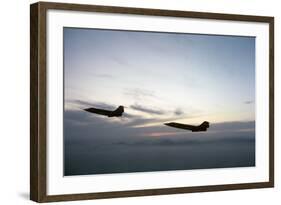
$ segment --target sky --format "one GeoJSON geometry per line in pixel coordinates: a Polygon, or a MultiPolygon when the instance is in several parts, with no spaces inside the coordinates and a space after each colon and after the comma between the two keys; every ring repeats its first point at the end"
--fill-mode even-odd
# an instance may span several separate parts
{"type": "Polygon", "coordinates": [[[144,171],[152,171],[247,166],[253,166],[255,162],[255,37],[228,36],[130,31],[120,31],[92,29],[64,28],[64,119],[65,175],[116,173],[144,171]],[[191,133],[166,126],[162,123],[173,122],[192,124],[200,124],[204,121],[209,121],[211,125],[209,130],[205,133],[191,133]],[[125,114],[120,118],[109,118],[82,111],[90,107],[113,110],[120,105],[125,106],[125,114]],[[217,144],[223,145],[219,149],[217,144]]]}

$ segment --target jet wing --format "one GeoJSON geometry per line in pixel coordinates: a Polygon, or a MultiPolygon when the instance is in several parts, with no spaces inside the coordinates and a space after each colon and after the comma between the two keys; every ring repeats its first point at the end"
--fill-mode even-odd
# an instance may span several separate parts
{"type": "Polygon", "coordinates": [[[85,110],[85,111],[97,114],[102,115],[108,116],[112,114],[112,111],[105,110],[101,109],[93,108],[88,108],[83,110],[85,110]]]}
{"type": "Polygon", "coordinates": [[[196,130],[197,126],[195,126],[184,124],[172,122],[170,123],[165,123],[165,125],[176,128],[182,129],[189,130],[193,131],[196,130]]]}

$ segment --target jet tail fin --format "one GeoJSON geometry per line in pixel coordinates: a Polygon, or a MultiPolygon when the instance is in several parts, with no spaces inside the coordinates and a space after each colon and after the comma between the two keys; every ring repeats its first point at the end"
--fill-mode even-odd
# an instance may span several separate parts
{"type": "Polygon", "coordinates": [[[124,106],[119,106],[118,108],[113,111],[112,112],[109,116],[109,117],[118,116],[119,117],[120,115],[121,117],[124,111],[124,106]]]}
{"type": "Polygon", "coordinates": [[[209,128],[209,122],[205,121],[203,123],[199,125],[199,127],[204,129],[209,128]]]}
{"type": "Polygon", "coordinates": [[[115,110],[113,111],[116,112],[124,112],[124,106],[120,105],[122,106],[120,106],[115,110]]]}

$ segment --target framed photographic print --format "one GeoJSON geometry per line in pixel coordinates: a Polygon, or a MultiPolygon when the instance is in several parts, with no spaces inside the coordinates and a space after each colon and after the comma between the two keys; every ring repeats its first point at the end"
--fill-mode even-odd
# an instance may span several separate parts
{"type": "Polygon", "coordinates": [[[274,186],[274,17],[179,11],[40,2],[31,5],[30,38],[31,85],[30,192],[31,201],[43,202],[184,193],[271,187],[274,186]]]}

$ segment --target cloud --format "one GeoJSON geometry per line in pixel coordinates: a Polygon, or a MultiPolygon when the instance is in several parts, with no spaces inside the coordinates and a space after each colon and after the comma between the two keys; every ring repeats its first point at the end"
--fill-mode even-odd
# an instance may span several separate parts
{"type": "Polygon", "coordinates": [[[204,132],[194,133],[183,130],[175,129],[162,125],[147,127],[131,127],[132,124],[146,123],[156,121],[155,119],[144,119],[137,116],[131,116],[131,118],[110,118],[96,115],[80,110],[65,110],[64,115],[64,175],[96,174],[119,172],[148,171],[179,169],[207,168],[239,166],[254,166],[255,160],[255,131],[244,131],[254,127],[254,122],[234,122],[211,124],[210,132],[204,132]]]}
{"type": "Polygon", "coordinates": [[[207,132],[194,133],[180,129],[172,128],[162,125],[161,119],[149,118],[144,118],[134,115],[130,115],[127,117],[114,118],[110,118],[86,112],[82,110],[65,110],[64,115],[64,124],[66,128],[72,132],[79,133],[80,138],[83,134],[89,136],[98,133],[101,129],[109,139],[114,139],[116,135],[125,136],[130,136],[130,139],[135,136],[140,136],[145,137],[151,135],[157,135],[157,133],[169,133],[163,135],[170,137],[181,135],[182,134],[174,134],[177,133],[182,133],[186,137],[190,138],[191,137],[201,138],[205,140],[207,135],[212,138],[216,138],[220,136],[224,137],[233,136],[246,135],[250,133],[255,133],[255,121],[241,122],[240,121],[234,122],[212,123],[211,122],[210,127],[207,132]],[[146,127],[137,127],[135,126],[149,123],[153,123],[155,122],[159,123],[157,125],[146,127]],[[87,130],[87,134],[85,133],[87,130]]]}
{"type": "Polygon", "coordinates": [[[126,122],[126,126],[133,127],[141,127],[149,124],[158,123],[162,123],[158,120],[160,119],[152,118],[144,118],[140,116],[134,116],[130,118],[129,117],[130,121],[126,122]]]}
{"type": "Polygon", "coordinates": [[[183,115],[185,113],[181,110],[183,109],[177,108],[174,112],[175,115],[180,116],[178,115],[183,115]]]}
{"type": "Polygon", "coordinates": [[[66,100],[66,104],[72,104],[79,108],[83,109],[84,108],[92,107],[104,109],[112,110],[116,109],[119,105],[115,105],[107,103],[94,101],[88,101],[73,99],[69,100],[66,100]]]}
{"type": "Polygon", "coordinates": [[[94,74],[93,77],[100,78],[104,78],[102,79],[106,78],[109,79],[113,78],[113,75],[109,74],[94,74]]]}
{"type": "Polygon", "coordinates": [[[210,126],[209,130],[212,131],[229,131],[246,130],[255,130],[255,121],[236,121],[232,122],[226,122],[210,124],[210,126]]]}
{"type": "MultiPolygon", "coordinates": [[[[89,119],[102,119],[106,117],[90,113],[83,111],[83,109],[91,107],[110,110],[115,110],[119,105],[114,106],[116,105],[109,104],[102,102],[91,101],[75,100],[67,100],[66,102],[67,106],[69,104],[73,105],[71,107],[76,109],[70,109],[66,108],[65,111],[65,116],[66,114],[65,120],[82,119],[76,122],[81,124],[81,120],[84,122],[85,115],[80,114],[82,113],[87,113],[85,114],[92,117],[89,119]],[[71,116],[70,118],[67,116],[71,116]]],[[[143,118],[141,115],[131,114],[127,112],[127,108],[125,106],[125,111],[122,116],[123,117],[117,118],[111,118],[115,121],[113,122],[129,126],[137,126],[153,122],[157,122],[157,118],[143,118]]],[[[156,113],[161,114],[156,110],[148,110],[144,108],[142,109],[145,109],[141,112],[148,111],[152,111],[155,115],[156,113]]],[[[135,108],[138,109],[137,105],[135,108]]],[[[133,108],[131,109],[134,109],[134,105],[133,108]]]]}
{"type": "Polygon", "coordinates": [[[136,111],[140,111],[146,113],[156,115],[161,115],[165,114],[165,112],[161,110],[149,108],[142,106],[143,105],[133,104],[135,105],[131,105],[130,108],[136,110],[136,111]]]}
{"type": "Polygon", "coordinates": [[[229,143],[254,143],[256,139],[252,136],[242,135],[244,136],[233,136],[225,138],[219,137],[221,138],[209,138],[209,140],[206,136],[205,139],[203,139],[197,136],[196,137],[180,138],[176,139],[165,137],[169,135],[164,135],[164,137],[160,137],[156,138],[153,136],[154,138],[135,141],[130,142],[126,141],[120,141],[113,144],[128,146],[188,146],[208,144],[214,144],[218,146],[222,146],[222,144],[229,143]]]}
{"type": "Polygon", "coordinates": [[[110,59],[117,64],[122,67],[126,67],[130,66],[130,64],[128,60],[128,59],[125,58],[125,59],[122,58],[118,56],[119,57],[114,56],[110,56],[110,58],[108,59],[110,59]]]}
{"type": "Polygon", "coordinates": [[[143,89],[137,88],[128,88],[124,90],[123,94],[129,96],[133,97],[136,100],[141,100],[145,98],[154,98],[156,97],[154,92],[150,90],[143,89]]]}
{"type": "Polygon", "coordinates": [[[244,101],[244,104],[253,104],[254,101],[252,100],[248,100],[250,101],[244,101]]]}
{"type": "Polygon", "coordinates": [[[112,121],[108,121],[107,118],[107,117],[93,114],[85,111],[81,109],[82,110],[65,110],[64,113],[64,123],[68,129],[69,128],[71,130],[74,128],[80,130],[80,131],[86,127],[104,126],[108,126],[112,127],[111,122],[112,124],[112,121]]]}

